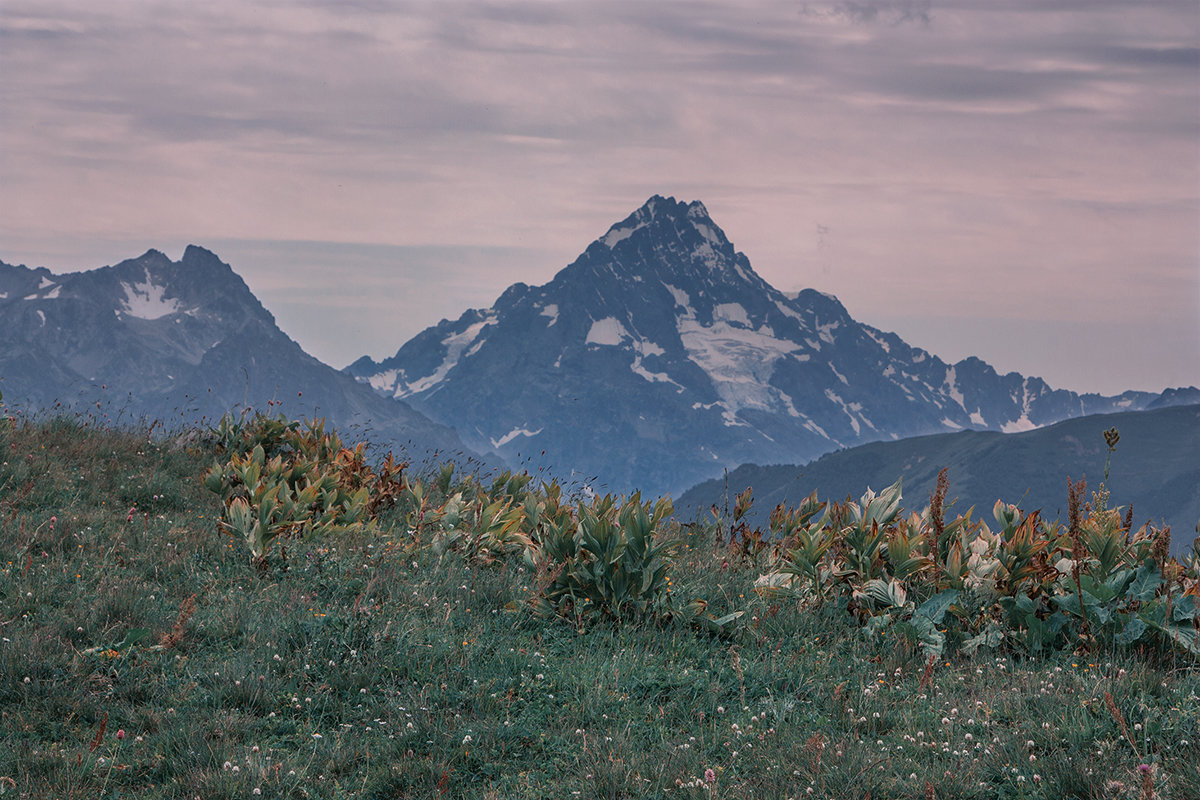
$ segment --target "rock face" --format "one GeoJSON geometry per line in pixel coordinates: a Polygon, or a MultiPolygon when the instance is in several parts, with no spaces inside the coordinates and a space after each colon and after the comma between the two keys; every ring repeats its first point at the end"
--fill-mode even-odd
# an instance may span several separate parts
{"type": "Polygon", "coordinates": [[[402,402],[384,398],[309,355],[275,325],[275,321],[231,267],[203,248],[189,246],[178,263],[155,250],[113,266],[64,275],[0,263],[0,384],[7,406],[32,410],[53,408],[57,404],[116,422],[150,418],[169,424],[213,421],[228,410],[245,406],[267,410],[272,401],[293,417],[325,416],[350,438],[369,438],[385,447],[402,447],[415,458],[435,449],[447,455],[467,452],[453,431],[428,419],[402,402]]]}
{"type": "Polygon", "coordinates": [[[790,298],[764,281],[712,220],[703,205],[656,196],[587,247],[583,254],[542,287],[513,284],[492,306],[428,328],[380,363],[362,357],[345,370],[389,397],[402,398],[433,419],[455,427],[469,447],[494,452],[514,464],[533,462],[604,491],[676,492],[742,463],[796,463],[860,443],[965,429],[1023,431],[1084,414],[1143,408],[1154,402],[1198,402],[1200,393],[1191,388],[1169,398],[1139,391],[1108,398],[1053,389],[1038,378],[1000,374],[976,357],[951,365],[891,334],[854,321],[835,297],[810,289],[790,298]]]}

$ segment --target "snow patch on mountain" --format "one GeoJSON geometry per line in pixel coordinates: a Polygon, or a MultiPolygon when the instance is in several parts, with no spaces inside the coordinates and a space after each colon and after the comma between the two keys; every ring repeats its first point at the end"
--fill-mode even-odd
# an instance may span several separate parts
{"type": "Polygon", "coordinates": [[[447,351],[441,364],[429,375],[414,381],[404,386],[396,386],[395,397],[403,397],[425,391],[440,382],[459,362],[465,351],[473,344],[485,327],[494,322],[494,318],[489,316],[472,324],[459,333],[451,334],[441,341],[447,351]]]}
{"type": "Polygon", "coordinates": [[[558,321],[559,311],[559,306],[556,304],[547,304],[540,312],[540,316],[548,317],[550,321],[547,323],[547,327],[551,327],[558,321]]]}
{"type": "Polygon", "coordinates": [[[868,336],[878,344],[884,351],[886,353],[890,354],[890,343],[876,331],[865,326],[863,326],[868,336]]]}
{"type": "Polygon", "coordinates": [[[830,344],[834,344],[835,342],[832,332],[838,328],[841,323],[837,320],[823,325],[817,325],[819,338],[823,341],[830,344]]]}
{"type": "Polygon", "coordinates": [[[858,418],[847,404],[842,397],[837,394],[830,389],[825,389],[824,393],[827,399],[838,405],[848,418],[856,436],[860,435],[861,431],[861,425],[858,418]]]}
{"type": "Polygon", "coordinates": [[[611,249],[616,245],[632,236],[637,231],[647,226],[647,222],[642,222],[635,225],[627,227],[613,226],[601,240],[605,245],[611,249]]]}
{"type": "Polygon", "coordinates": [[[120,309],[127,315],[148,320],[154,320],[183,310],[177,299],[165,298],[166,287],[155,283],[148,269],[145,269],[145,282],[131,284],[123,281],[120,285],[126,293],[120,309]]]}
{"type": "Polygon", "coordinates": [[[736,413],[742,409],[754,409],[772,412],[783,406],[782,392],[769,383],[777,361],[798,349],[797,344],[775,338],[769,328],[757,330],[733,325],[723,319],[714,321],[714,325],[706,326],[691,318],[677,319],[677,330],[690,359],[706,372],[726,411],[726,426],[738,424],[736,413]]]}
{"type": "Polygon", "coordinates": [[[542,433],[543,427],[535,431],[531,431],[526,428],[520,427],[516,427],[501,437],[489,439],[493,448],[498,449],[509,443],[519,436],[528,437],[532,437],[542,433]]]}
{"type": "Polygon", "coordinates": [[[946,389],[949,396],[966,412],[965,399],[957,384],[956,369],[953,365],[947,368],[943,385],[946,389]]]}
{"type": "MultiPolygon", "coordinates": [[[[751,323],[746,310],[740,303],[722,303],[716,305],[713,310],[713,315],[714,321],[721,321],[731,323],[736,323],[747,328],[751,328],[751,323]]],[[[773,336],[773,332],[768,332],[768,335],[773,336]]]]}
{"type": "Polygon", "coordinates": [[[775,299],[774,304],[779,311],[785,315],[798,321],[802,329],[807,326],[804,316],[783,302],[775,299]]]}
{"type": "Polygon", "coordinates": [[[605,346],[619,346],[623,341],[633,338],[625,328],[621,322],[614,317],[606,317],[593,322],[585,340],[585,344],[593,344],[605,346]]]}
{"type": "Polygon", "coordinates": [[[698,222],[693,226],[701,235],[705,239],[714,246],[720,247],[722,243],[720,238],[709,225],[698,222]]]}
{"type": "Polygon", "coordinates": [[[1017,433],[1032,430],[1039,427],[1030,420],[1027,414],[1023,414],[1021,417],[1014,421],[1008,422],[1001,426],[1002,433],[1017,433]]]}
{"type": "Polygon", "coordinates": [[[649,371],[643,364],[643,358],[663,355],[666,351],[656,343],[643,340],[638,340],[631,343],[635,355],[634,360],[630,367],[633,372],[649,382],[658,382],[674,384],[680,392],[684,391],[684,387],[665,373],[649,371]]]}
{"type": "Polygon", "coordinates": [[[670,284],[663,283],[665,287],[670,292],[677,306],[685,307],[687,315],[694,315],[694,311],[691,307],[688,293],[670,284]]]}
{"type": "Polygon", "coordinates": [[[395,369],[389,369],[370,376],[367,380],[372,387],[378,391],[392,391],[396,385],[399,370],[395,369]]]}
{"type": "Polygon", "coordinates": [[[805,416],[804,419],[803,427],[827,440],[834,441],[830,435],[818,424],[805,416]]]}

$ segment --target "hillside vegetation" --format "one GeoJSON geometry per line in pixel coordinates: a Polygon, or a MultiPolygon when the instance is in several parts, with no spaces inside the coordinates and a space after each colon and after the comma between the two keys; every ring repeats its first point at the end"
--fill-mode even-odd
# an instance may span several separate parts
{"type": "Polygon", "coordinates": [[[900,484],[852,503],[823,504],[815,495],[773,514],[767,532],[746,527],[747,495],[727,518],[681,527],[666,500],[576,496],[523,475],[459,476],[450,468],[423,475],[343,444],[321,425],[260,416],[225,420],[213,431],[102,430],[65,419],[0,421],[0,795],[19,797],[707,798],[898,797],[1055,798],[1200,797],[1200,676],[1197,672],[1200,559],[1167,557],[1167,536],[1151,527],[1132,531],[1103,495],[1073,488],[1068,521],[1053,524],[998,502],[987,518],[944,518],[944,487],[917,513],[903,512],[900,484]]]}

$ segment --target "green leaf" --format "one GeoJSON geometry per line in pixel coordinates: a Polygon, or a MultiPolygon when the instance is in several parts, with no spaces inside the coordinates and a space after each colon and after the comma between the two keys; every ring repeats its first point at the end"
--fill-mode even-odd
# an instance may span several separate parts
{"type": "Polygon", "coordinates": [[[862,593],[872,605],[879,607],[885,610],[892,608],[901,608],[906,604],[907,594],[902,584],[894,579],[886,582],[880,579],[871,579],[864,584],[862,593]]]}
{"type": "Polygon", "coordinates": [[[1138,640],[1149,627],[1145,621],[1135,615],[1131,615],[1123,630],[1114,638],[1114,642],[1119,645],[1128,645],[1138,640]]]}
{"type": "Polygon", "coordinates": [[[1200,656],[1200,631],[1191,626],[1181,626],[1171,625],[1160,628],[1164,633],[1182,647],[1195,655],[1200,656]]]}
{"type": "Polygon", "coordinates": [[[861,631],[870,638],[878,635],[885,629],[892,624],[893,618],[891,614],[885,612],[868,618],[861,631]]]}
{"type": "Polygon", "coordinates": [[[1176,622],[1190,622],[1195,619],[1197,612],[1197,598],[1193,595],[1186,595],[1175,600],[1172,613],[1172,619],[1176,622]]]}
{"type": "Polygon", "coordinates": [[[1157,568],[1144,563],[1138,567],[1136,575],[1126,591],[1126,598],[1143,602],[1153,599],[1158,588],[1162,582],[1162,578],[1157,568]]]}
{"type": "Polygon", "coordinates": [[[962,649],[967,655],[972,655],[981,647],[985,647],[992,650],[1003,642],[1004,634],[1001,628],[993,624],[988,626],[986,630],[975,636],[970,638],[963,642],[962,649]]]}
{"type": "Polygon", "coordinates": [[[937,628],[935,624],[930,618],[923,616],[914,616],[909,622],[918,633],[922,649],[926,654],[939,657],[943,654],[945,646],[945,634],[937,628]]]}
{"type": "Polygon", "coordinates": [[[955,589],[948,589],[929,598],[916,610],[915,614],[926,618],[937,624],[941,623],[948,608],[958,599],[959,591],[955,589]]]}
{"type": "Polygon", "coordinates": [[[1086,593],[1090,594],[1096,598],[1100,603],[1105,603],[1117,596],[1117,592],[1105,583],[1096,580],[1089,575],[1080,575],[1080,583],[1086,593]]]}
{"type": "Polygon", "coordinates": [[[1075,593],[1056,595],[1052,597],[1052,601],[1062,610],[1082,619],[1084,612],[1080,606],[1080,595],[1082,595],[1083,605],[1089,618],[1094,620],[1098,619],[1103,625],[1110,617],[1107,611],[1097,598],[1089,592],[1085,590],[1080,593],[1075,593]]]}
{"type": "Polygon", "coordinates": [[[129,630],[121,642],[113,646],[112,649],[117,650],[121,650],[129,647],[141,641],[150,635],[150,629],[146,628],[135,628],[129,630]]]}
{"type": "Polygon", "coordinates": [[[1105,583],[1106,587],[1111,591],[1111,597],[1118,597],[1125,596],[1136,574],[1134,570],[1128,568],[1124,568],[1113,573],[1105,583]]]}

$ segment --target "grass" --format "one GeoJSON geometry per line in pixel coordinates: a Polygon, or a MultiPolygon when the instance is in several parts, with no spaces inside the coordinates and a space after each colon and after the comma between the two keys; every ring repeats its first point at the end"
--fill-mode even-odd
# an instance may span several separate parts
{"type": "Polygon", "coordinates": [[[996,652],[931,661],[897,632],[870,641],[838,610],[809,611],[753,593],[756,575],[693,529],[672,578],[674,592],[704,595],[715,615],[743,609],[745,625],[727,638],[714,637],[680,621],[587,626],[536,616],[525,603],[535,579],[518,559],[472,568],[459,555],[412,548],[401,532],[288,542],[265,573],[251,567],[244,545],[218,532],[219,500],[201,487],[214,453],[203,443],[53,420],[0,427],[0,796],[30,798],[430,798],[1200,798],[1200,671],[1183,653],[1122,649],[1030,659],[996,652]]]}

